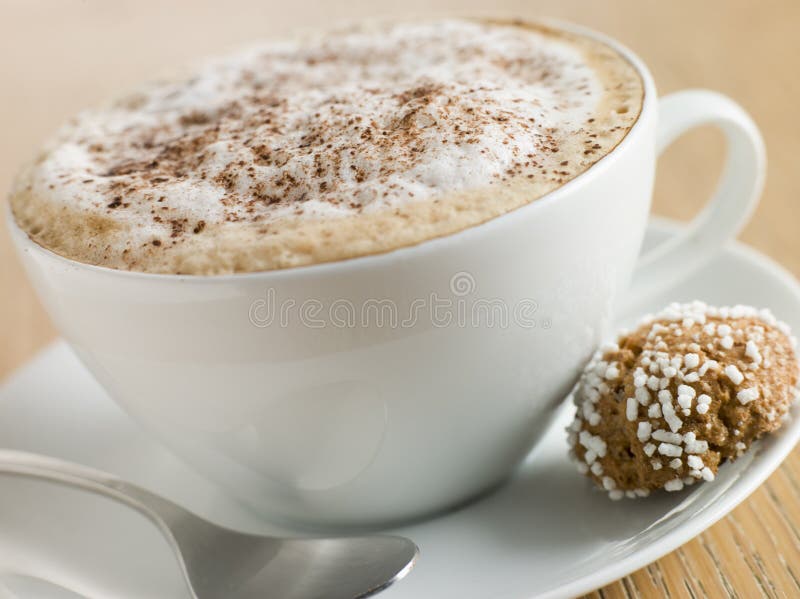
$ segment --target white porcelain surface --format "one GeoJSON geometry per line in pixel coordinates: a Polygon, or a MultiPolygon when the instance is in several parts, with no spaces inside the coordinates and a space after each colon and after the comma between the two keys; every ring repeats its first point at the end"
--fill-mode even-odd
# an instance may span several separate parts
{"type": "Polygon", "coordinates": [[[697,264],[698,258],[736,232],[757,198],[763,178],[763,151],[755,125],[733,102],[710,92],[686,92],[666,98],[658,111],[652,77],[632,54],[645,82],[645,101],[639,120],[620,145],[585,173],[540,200],[467,231],[382,255],[283,271],[221,277],[152,276],[91,267],[63,259],[38,247],[12,225],[12,234],[25,267],[48,312],[77,355],[112,396],[137,421],[197,469],[266,514],[307,523],[342,525],[395,521],[444,509],[486,490],[506,478],[546,430],[563,395],[609,325],[613,307],[639,297],[697,264]],[[649,259],[633,290],[627,290],[645,228],[653,182],[656,151],[686,129],[705,122],[717,123],[729,136],[731,162],[719,195],[691,232],[649,259]],[[509,326],[489,325],[474,306],[501,301],[509,326]],[[377,313],[390,300],[400,323],[379,325],[377,313]],[[343,327],[340,304],[368,326],[343,327]],[[440,301],[449,302],[443,322],[440,301]],[[657,111],[665,122],[657,131],[657,111]]]}
{"type": "MultiPolygon", "coordinates": [[[[414,539],[422,549],[419,564],[405,580],[380,596],[389,599],[522,599],[570,596],[588,591],[649,563],[694,536],[735,507],[773,471],[800,438],[800,412],[795,405],[791,419],[780,433],[759,443],[745,458],[723,467],[717,480],[677,494],[655,494],[646,500],[611,502],[576,473],[566,456],[566,438],[562,428],[571,418],[570,408],[564,409],[537,449],[512,480],[496,492],[460,510],[396,531],[414,539]]],[[[283,530],[264,522],[180,462],[137,427],[111,401],[63,343],[56,344],[14,376],[0,390],[0,435],[4,446],[47,453],[102,468],[154,489],[221,523],[253,531],[279,532],[283,530]]],[[[0,581],[5,570],[17,573],[9,588],[22,588],[19,574],[42,577],[88,597],[188,599],[167,544],[147,521],[130,510],[90,495],[37,482],[0,477],[0,581]]],[[[769,260],[736,244],[680,285],[652,299],[642,310],[652,310],[672,300],[686,301],[697,298],[716,304],[747,303],[768,308],[800,332],[800,288],[793,278],[769,260]]],[[[650,227],[649,243],[665,236],[665,226],[650,227]]],[[[51,589],[46,598],[62,599],[51,589]]],[[[45,588],[29,582],[25,588],[45,588]]]]}
{"type": "Polygon", "coordinates": [[[634,135],[644,141],[633,145],[563,194],[466,232],[387,255],[272,273],[216,278],[139,276],[78,265],[58,258],[23,240],[22,263],[58,328],[99,381],[131,416],[208,476],[234,490],[245,500],[269,513],[300,520],[344,524],[406,518],[448,507],[499,483],[526,454],[550,422],[555,409],[607,326],[612,306],[628,283],[648,214],[654,150],[653,120],[634,135]],[[321,327],[303,325],[296,310],[287,326],[281,326],[279,310],[269,327],[253,325],[268,320],[271,289],[278,304],[287,299],[299,307],[320,300],[326,313],[335,302],[347,302],[361,321],[371,300],[394,302],[401,320],[411,313],[415,299],[427,302],[414,325],[342,328],[325,319],[321,327]],[[500,299],[512,308],[527,300],[535,302],[534,327],[438,325],[429,297],[433,294],[455,306],[446,310],[455,319],[457,300],[500,299]],[[470,293],[460,297],[460,280],[470,293]]]}

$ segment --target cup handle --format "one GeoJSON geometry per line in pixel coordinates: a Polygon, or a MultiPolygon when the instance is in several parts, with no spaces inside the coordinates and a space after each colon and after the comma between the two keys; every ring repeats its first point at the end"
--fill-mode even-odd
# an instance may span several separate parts
{"type": "Polygon", "coordinates": [[[643,254],[636,265],[626,311],[679,281],[701,266],[741,230],[757,204],[764,184],[766,159],[763,140],[756,125],[745,111],[728,97],[708,90],[687,90],[665,96],[659,102],[659,122],[657,132],[657,153],[659,154],[679,136],[694,127],[707,124],[715,125],[725,134],[727,145],[727,159],[715,193],[705,207],[681,234],[643,254]]]}

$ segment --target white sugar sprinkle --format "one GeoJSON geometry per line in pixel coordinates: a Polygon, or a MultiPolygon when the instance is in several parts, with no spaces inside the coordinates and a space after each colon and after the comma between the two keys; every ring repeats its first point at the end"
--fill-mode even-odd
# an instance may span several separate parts
{"type": "Polygon", "coordinates": [[[632,421],[636,421],[638,414],[638,404],[636,399],[632,397],[627,399],[626,406],[626,416],[627,420],[632,421]]]}
{"type": "Polygon", "coordinates": [[[659,441],[676,444],[683,442],[684,438],[681,434],[667,431],[662,429],[659,429],[651,433],[654,440],[659,441]]]}
{"type": "Polygon", "coordinates": [[[759,398],[759,393],[757,388],[749,388],[740,390],[737,394],[737,398],[741,404],[745,405],[750,402],[755,400],[759,398]]]}
{"type": "Polygon", "coordinates": [[[687,454],[705,454],[708,450],[708,442],[704,440],[697,441],[685,441],[685,446],[687,454]]]}
{"type": "Polygon", "coordinates": [[[683,450],[680,446],[668,443],[660,443],[658,447],[658,452],[663,455],[670,457],[678,457],[683,454],[683,450]]]}
{"type": "Polygon", "coordinates": [[[725,349],[730,349],[734,346],[734,341],[732,337],[730,335],[723,337],[720,341],[720,345],[725,349]]]}
{"type": "Polygon", "coordinates": [[[712,470],[708,467],[704,467],[702,470],[702,476],[704,480],[709,481],[713,481],[715,477],[715,476],[712,470]]]}
{"type": "Polygon", "coordinates": [[[648,422],[639,422],[638,426],[637,435],[639,441],[644,443],[650,438],[652,430],[652,425],[648,422]]]}
{"type": "Polygon", "coordinates": [[[755,365],[760,365],[762,361],[762,357],[760,352],[754,341],[748,340],[746,344],[745,355],[750,358],[755,365]]]}
{"type": "Polygon", "coordinates": [[[651,460],[651,465],[654,471],[655,470],[660,470],[662,467],[662,463],[658,460],[653,459],[655,460],[651,460]]]}
{"type": "Polygon", "coordinates": [[[699,355],[696,353],[689,353],[684,356],[684,363],[687,368],[696,368],[699,364],[699,355]]]}
{"type": "Polygon", "coordinates": [[[680,458],[675,458],[668,463],[671,468],[676,470],[681,468],[683,464],[680,458]]]}
{"type": "Polygon", "coordinates": [[[649,457],[652,457],[656,450],[657,449],[655,445],[651,443],[647,443],[644,447],[643,450],[645,454],[649,457]]]}
{"type": "Polygon", "coordinates": [[[704,463],[702,459],[695,455],[689,455],[687,458],[687,463],[689,467],[696,470],[700,470],[704,467],[704,463]]]}
{"type": "Polygon", "coordinates": [[[665,483],[664,488],[666,491],[673,492],[679,491],[683,489],[684,485],[683,481],[679,478],[676,478],[665,483]]]}
{"type": "Polygon", "coordinates": [[[650,394],[645,387],[639,387],[635,389],[635,398],[641,405],[646,406],[650,404],[651,398],[650,394]]]}
{"type": "Polygon", "coordinates": [[[605,441],[600,437],[592,434],[585,430],[580,432],[579,439],[580,444],[589,450],[595,452],[598,457],[605,457],[607,448],[605,441]]]}
{"type": "Polygon", "coordinates": [[[725,375],[736,385],[740,384],[744,379],[744,377],[740,370],[734,365],[727,365],[724,370],[725,375]]]}
{"type": "Polygon", "coordinates": [[[699,375],[704,376],[709,369],[716,369],[719,365],[717,361],[713,360],[706,360],[703,364],[698,371],[699,375]]]}
{"type": "Polygon", "coordinates": [[[662,407],[663,416],[670,428],[673,432],[677,432],[682,426],[683,422],[676,414],[672,404],[665,403],[662,407]]]}

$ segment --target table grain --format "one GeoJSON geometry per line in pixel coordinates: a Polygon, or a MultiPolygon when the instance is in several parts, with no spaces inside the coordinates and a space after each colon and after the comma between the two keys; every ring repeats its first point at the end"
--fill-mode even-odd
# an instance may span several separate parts
{"type": "MultiPolygon", "coordinates": [[[[631,47],[650,65],[661,94],[687,87],[708,87],[730,95],[750,111],[764,133],[769,156],[768,178],[763,200],[741,238],[800,276],[800,243],[796,206],[800,168],[795,163],[800,144],[800,1],[717,0],[517,1],[434,0],[309,2],[256,0],[196,1],[0,0],[0,190],[7,190],[16,169],[61,121],[85,106],[200,55],[221,51],[243,42],[303,27],[317,27],[335,20],[381,15],[486,14],[527,17],[548,16],[563,18],[604,31],[631,47]]],[[[592,593],[591,597],[792,597],[800,595],[800,455],[797,450],[765,484],[731,514],[676,551],[625,578],[592,593]]],[[[655,212],[678,219],[689,219],[711,192],[722,162],[722,140],[714,130],[698,130],[687,135],[668,150],[659,165],[655,198],[655,212]]],[[[0,379],[4,378],[55,337],[55,331],[34,296],[16,260],[4,227],[0,229],[0,379]]]]}

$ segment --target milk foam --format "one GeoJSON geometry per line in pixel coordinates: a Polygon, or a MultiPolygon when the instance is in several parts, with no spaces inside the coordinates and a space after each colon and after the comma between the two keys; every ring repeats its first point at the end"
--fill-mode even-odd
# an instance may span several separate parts
{"type": "Polygon", "coordinates": [[[145,245],[150,253],[181,245],[187,238],[212,232],[216,226],[279,228],[285,222],[329,220],[387,212],[463,190],[488,189],[522,177],[557,187],[608,151],[608,132],[593,123],[608,106],[610,81],[603,79],[584,46],[547,30],[460,20],[385,23],[342,30],[315,37],[259,45],[232,56],[205,63],[187,80],[153,84],[112,105],[82,113],[60,130],[26,182],[30,194],[51,207],[112,220],[114,234],[105,233],[106,254],[131,260],[145,245]]]}

